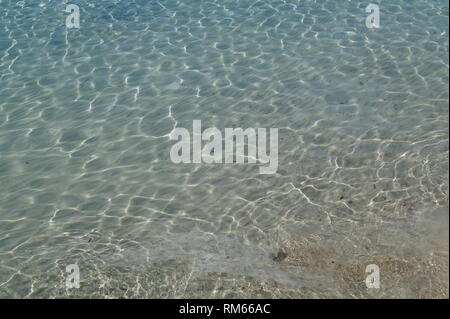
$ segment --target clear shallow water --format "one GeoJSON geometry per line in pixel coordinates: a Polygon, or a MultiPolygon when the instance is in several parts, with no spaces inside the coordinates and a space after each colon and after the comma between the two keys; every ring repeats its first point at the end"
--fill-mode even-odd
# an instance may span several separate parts
{"type": "Polygon", "coordinates": [[[309,297],[448,297],[448,227],[448,166],[448,5],[446,1],[381,1],[381,29],[366,29],[366,1],[71,1],[81,7],[81,29],[65,29],[65,1],[1,1],[0,12],[0,297],[309,297]],[[259,175],[258,165],[177,165],[170,162],[169,151],[174,142],[166,136],[175,126],[190,128],[194,119],[202,120],[202,127],[279,127],[279,168],[276,175],[259,175]],[[364,266],[374,263],[380,266],[382,290],[366,290],[364,266]],[[65,290],[65,266],[78,263],[81,273],[81,289],[65,290]],[[273,260],[281,248],[289,255],[282,261],[273,260]]]}

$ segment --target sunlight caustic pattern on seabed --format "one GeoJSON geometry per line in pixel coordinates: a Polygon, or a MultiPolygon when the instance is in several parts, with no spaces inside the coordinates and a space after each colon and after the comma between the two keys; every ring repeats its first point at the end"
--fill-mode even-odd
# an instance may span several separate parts
{"type": "Polygon", "coordinates": [[[0,297],[160,297],[367,297],[448,297],[448,230],[438,226],[448,224],[448,53],[448,1],[435,0],[372,1],[380,6],[380,28],[366,28],[366,1],[298,0],[178,0],[156,1],[132,0],[0,1],[0,297]],[[276,175],[260,175],[257,165],[175,164],[170,161],[170,133],[176,126],[191,129],[193,120],[201,120],[204,127],[268,127],[279,128],[279,161],[276,175]],[[381,289],[365,289],[366,265],[378,264],[381,274],[381,289]],[[65,289],[66,266],[73,263],[80,267],[80,289],[65,289]],[[66,6],[70,3],[80,6],[80,29],[65,28],[66,6]]]}

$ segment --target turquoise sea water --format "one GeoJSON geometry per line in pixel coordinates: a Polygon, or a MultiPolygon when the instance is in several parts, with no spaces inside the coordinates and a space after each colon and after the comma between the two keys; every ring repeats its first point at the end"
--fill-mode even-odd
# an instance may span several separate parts
{"type": "Polygon", "coordinates": [[[0,5],[0,297],[62,298],[69,297],[117,298],[239,297],[312,298],[448,297],[448,143],[449,79],[448,2],[443,0],[410,0],[372,1],[380,6],[380,29],[368,29],[365,24],[368,1],[296,0],[167,0],[19,1],[1,0],[0,5]],[[174,142],[167,136],[176,126],[191,129],[193,120],[201,120],[203,127],[279,128],[279,168],[275,175],[259,175],[258,165],[208,164],[173,164],[168,153],[174,142]],[[368,263],[380,266],[381,289],[367,289],[364,283],[368,263]],[[66,29],[66,4],[78,4],[81,16],[79,29],[66,29]],[[80,289],[66,289],[66,269],[71,263],[80,266],[80,289]]]}

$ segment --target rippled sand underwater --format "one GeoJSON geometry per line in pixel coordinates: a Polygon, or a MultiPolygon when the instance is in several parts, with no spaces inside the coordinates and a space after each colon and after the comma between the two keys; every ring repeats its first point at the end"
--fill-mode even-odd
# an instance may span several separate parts
{"type": "Polygon", "coordinates": [[[365,24],[367,1],[243,0],[18,1],[0,1],[0,297],[26,298],[250,298],[448,298],[448,109],[448,2],[439,0],[372,1],[380,5],[380,29],[368,29],[365,24]],[[279,166],[276,175],[259,175],[258,165],[173,164],[168,154],[174,142],[167,137],[174,127],[191,128],[194,119],[202,120],[202,127],[279,128],[279,166]],[[364,282],[368,264],[379,265],[381,289],[367,289],[364,282]],[[65,29],[67,3],[80,6],[80,29],[65,29]],[[80,266],[80,289],[66,289],[69,264],[80,266]]]}

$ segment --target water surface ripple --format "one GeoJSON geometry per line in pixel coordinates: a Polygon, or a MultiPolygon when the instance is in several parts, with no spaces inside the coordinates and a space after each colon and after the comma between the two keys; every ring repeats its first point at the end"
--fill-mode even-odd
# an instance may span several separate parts
{"type": "Polygon", "coordinates": [[[368,29],[365,24],[367,1],[299,0],[132,0],[14,1],[0,1],[0,297],[196,298],[313,298],[448,297],[448,179],[448,93],[448,2],[443,0],[405,0],[377,1],[381,11],[380,29],[368,29]],[[275,175],[260,175],[257,165],[173,164],[168,153],[174,142],[167,137],[175,126],[191,129],[193,119],[201,120],[203,127],[279,128],[279,168],[275,175]],[[379,265],[382,289],[366,289],[364,281],[367,264],[379,265]],[[77,264],[81,271],[81,288],[65,289],[66,265],[77,264]],[[81,29],[65,29],[67,3],[80,6],[81,29]]]}

